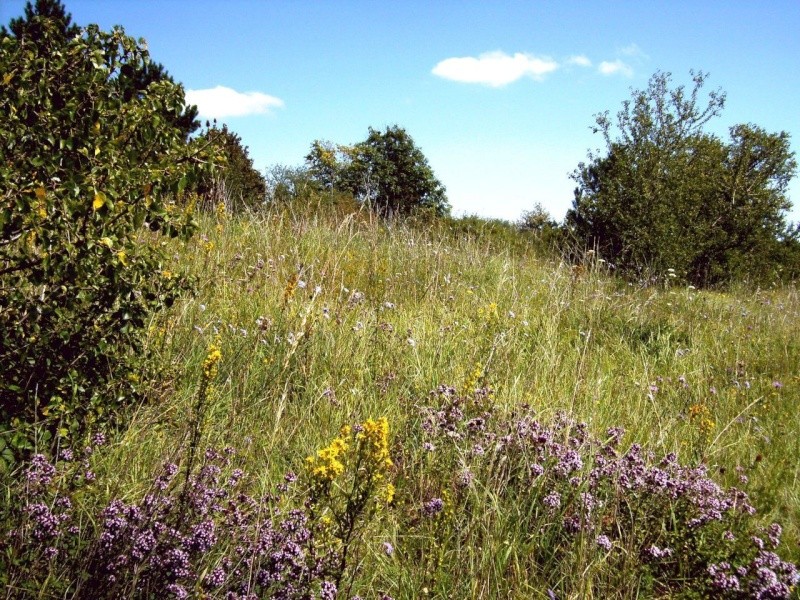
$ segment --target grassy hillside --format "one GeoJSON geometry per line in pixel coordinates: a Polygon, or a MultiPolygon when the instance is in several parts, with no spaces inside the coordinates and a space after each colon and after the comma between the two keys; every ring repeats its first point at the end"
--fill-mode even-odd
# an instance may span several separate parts
{"type": "Polygon", "coordinates": [[[797,409],[800,387],[800,299],[794,287],[721,293],[664,285],[641,288],[612,279],[590,256],[580,269],[542,258],[524,243],[507,246],[442,227],[434,233],[401,225],[386,226],[358,213],[337,219],[278,211],[251,219],[207,217],[194,241],[174,247],[174,261],[153,278],[186,269],[197,278],[197,290],[151,324],[148,344],[164,374],[150,392],[157,400],[137,410],[124,430],[92,458],[101,496],[135,502],[150,490],[164,462],[186,462],[194,447],[199,455],[208,447],[232,447],[254,493],[281,490],[279,504],[302,506],[306,497],[322,498],[310,510],[348,549],[338,597],[482,598],[679,596],[688,581],[711,578],[706,569],[676,557],[701,550],[709,563],[730,536],[729,524],[697,534],[677,523],[694,509],[618,484],[594,488],[589,468],[602,466],[596,455],[640,456],[644,463],[694,481],[705,472],[671,471],[669,452],[686,468],[705,464],[708,476],[721,486],[743,488],[758,513],[731,523],[783,524],[782,559],[800,561],[800,413],[797,409]],[[342,428],[387,419],[390,463],[369,463],[369,450],[339,478],[312,471],[329,460],[316,453],[338,438],[353,451],[366,434],[341,432],[342,428]],[[371,504],[347,522],[357,488],[372,496],[390,495],[388,481],[394,486],[392,502],[371,504]],[[566,468],[569,447],[582,457],[582,465],[566,468]],[[643,555],[668,546],[675,558],[643,555]]]}

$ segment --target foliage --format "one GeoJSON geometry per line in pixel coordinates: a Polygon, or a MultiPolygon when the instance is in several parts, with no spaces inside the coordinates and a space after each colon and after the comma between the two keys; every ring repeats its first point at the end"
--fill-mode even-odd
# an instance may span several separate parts
{"type": "Polygon", "coordinates": [[[166,78],[152,83],[144,91],[127,98],[119,84],[120,73],[145,69],[149,61],[148,51],[118,28],[106,33],[91,25],[81,35],[64,40],[63,22],[33,15],[30,26],[38,31],[36,38],[5,36],[0,41],[0,71],[4,74],[0,102],[4,118],[0,127],[0,139],[5,157],[0,170],[0,361],[5,366],[0,389],[0,421],[5,442],[19,449],[32,445],[30,425],[43,425],[45,443],[55,434],[60,438],[74,436],[97,420],[105,420],[135,397],[142,333],[152,312],[171,303],[188,282],[168,269],[155,232],[166,236],[187,237],[195,228],[192,203],[176,203],[198,168],[212,158],[196,143],[186,145],[184,133],[176,124],[185,109],[183,89],[166,78]]]}
{"type": "Polygon", "coordinates": [[[671,74],[659,72],[652,76],[647,89],[634,91],[631,100],[626,100],[617,116],[617,137],[613,137],[612,121],[607,112],[597,115],[594,131],[602,134],[606,147],[606,155],[589,154],[589,162],[580,164],[572,176],[577,183],[574,203],[566,218],[566,227],[588,248],[595,248],[623,274],[639,277],[648,270],[658,274],[672,268],[678,276],[697,285],[711,285],[747,275],[753,264],[765,264],[789,234],[783,215],[790,205],[785,191],[797,168],[786,132],[771,134],[754,125],[738,125],[730,128],[730,142],[726,144],[702,128],[723,110],[726,94],[712,90],[703,104],[700,93],[708,75],[692,72],[694,86],[689,93],[682,85],[671,89],[671,74]]]}
{"type": "Polygon", "coordinates": [[[360,201],[385,216],[394,215],[406,216],[419,209],[428,209],[440,216],[447,214],[449,210],[444,187],[436,178],[424,155],[404,129],[395,125],[381,132],[370,127],[367,140],[351,146],[336,146],[327,142],[315,141],[306,159],[310,174],[323,190],[341,190],[349,192],[360,201]]]}
{"type": "MultiPolygon", "coordinates": [[[[80,27],[74,24],[71,17],[60,0],[36,0],[35,6],[28,0],[25,9],[25,15],[11,20],[9,26],[10,34],[17,38],[26,38],[30,41],[42,40],[43,33],[43,19],[47,19],[50,23],[47,28],[52,28],[47,35],[51,38],[54,49],[81,34],[80,27]]],[[[118,87],[124,101],[129,102],[133,96],[140,97],[147,89],[150,83],[164,81],[175,83],[162,64],[149,60],[139,64],[129,63],[122,66],[113,81],[108,81],[118,87]]],[[[199,129],[198,111],[196,106],[188,105],[177,115],[167,110],[161,116],[180,128],[186,138],[199,129]]],[[[2,27],[0,35],[9,35],[9,31],[2,27]]]]}
{"type": "Polygon", "coordinates": [[[248,148],[242,145],[241,137],[228,129],[227,124],[218,129],[216,125],[199,137],[215,146],[222,159],[221,168],[211,176],[204,179],[199,186],[198,193],[204,197],[204,204],[212,208],[224,202],[229,212],[256,211],[262,209],[266,199],[266,181],[263,175],[253,167],[253,161],[249,155],[248,148]]]}

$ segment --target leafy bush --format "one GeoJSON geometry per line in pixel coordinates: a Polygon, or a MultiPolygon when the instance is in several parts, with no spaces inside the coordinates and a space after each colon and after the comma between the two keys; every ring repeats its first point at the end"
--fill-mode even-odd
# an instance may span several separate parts
{"type": "Polygon", "coordinates": [[[726,95],[719,91],[711,92],[704,107],[699,96],[707,77],[704,73],[693,74],[694,88],[688,93],[683,86],[670,88],[671,74],[658,72],[651,78],[647,89],[634,91],[632,99],[625,102],[617,117],[618,137],[614,137],[608,112],[597,115],[595,131],[602,133],[608,152],[603,156],[590,154],[588,163],[580,163],[573,176],[578,185],[573,206],[566,218],[566,227],[588,248],[596,248],[604,259],[614,263],[620,273],[639,278],[649,270],[658,274],[672,268],[677,276],[697,285],[713,285],[734,278],[772,276],[770,268],[781,255],[785,242],[798,234],[785,226],[784,214],[791,207],[785,192],[797,168],[786,132],[771,134],[752,124],[731,127],[729,144],[703,131],[703,127],[723,109],[726,95]],[[753,265],[760,265],[761,273],[752,273],[753,265]]]}
{"type": "Polygon", "coordinates": [[[0,70],[2,74],[0,140],[4,155],[0,170],[0,356],[4,371],[0,386],[0,440],[18,450],[33,447],[31,425],[41,426],[44,442],[75,435],[94,422],[106,420],[136,396],[141,335],[151,312],[171,303],[188,282],[168,269],[157,234],[186,237],[194,230],[192,202],[181,204],[182,191],[197,172],[197,165],[213,160],[197,142],[188,145],[177,123],[185,108],[183,88],[166,79],[154,82],[140,93],[127,97],[119,83],[121,75],[149,64],[148,51],[118,28],[106,33],[91,25],[80,35],[64,40],[61,23],[41,16],[31,17],[39,32],[36,37],[4,35],[0,41],[0,70]]]}

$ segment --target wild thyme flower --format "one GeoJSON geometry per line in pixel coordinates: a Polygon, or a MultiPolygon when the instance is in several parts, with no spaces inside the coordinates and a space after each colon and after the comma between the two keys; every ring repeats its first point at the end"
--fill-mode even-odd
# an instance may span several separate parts
{"type": "Polygon", "coordinates": [[[606,551],[610,551],[612,547],[612,543],[610,539],[607,535],[599,535],[596,539],[596,545],[600,548],[606,551]]]}
{"type": "Polygon", "coordinates": [[[440,498],[434,498],[423,503],[422,512],[425,517],[433,517],[437,515],[443,511],[444,507],[444,501],[440,498]]]}

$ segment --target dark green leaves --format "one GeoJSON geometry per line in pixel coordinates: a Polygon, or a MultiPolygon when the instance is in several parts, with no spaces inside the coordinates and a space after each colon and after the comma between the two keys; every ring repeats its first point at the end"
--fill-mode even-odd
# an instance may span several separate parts
{"type": "Polygon", "coordinates": [[[0,147],[4,149],[0,170],[0,365],[0,438],[11,439],[11,430],[28,436],[31,423],[37,423],[54,436],[114,416],[102,407],[107,398],[134,399],[137,393],[126,377],[139,369],[136,354],[141,345],[143,325],[152,312],[171,302],[187,286],[181,277],[159,277],[164,258],[159,243],[148,243],[142,225],[158,223],[158,230],[186,238],[195,229],[191,212],[185,208],[181,192],[198,170],[216,158],[197,142],[186,143],[186,131],[166,115],[180,116],[185,103],[182,88],[167,78],[157,78],[125,101],[120,89],[120,74],[138,72],[150,64],[147,52],[119,28],[106,33],[91,25],[81,35],[63,36],[64,23],[33,15],[38,35],[3,36],[0,42],[0,73],[14,73],[14,85],[0,85],[0,147]]]}
{"type": "Polygon", "coordinates": [[[605,156],[590,154],[588,163],[581,163],[571,177],[577,182],[573,207],[567,215],[566,225],[587,248],[595,248],[623,274],[638,278],[666,273],[668,269],[695,285],[714,285],[735,278],[755,279],[770,275],[764,269],[754,277],[753,266],[772,268],[785,227],[784,214],[789,207],[786,189],[797,168],[785,133],[771,134],[749,124],[731,128],[729,144],[704,131],[704,126],[724,108],[725,93],[713,91],[701,102],[701,91],[707,76],[702,73],[692,73],[694,86],[689,93],[682,85],[672,89],[670,74],[658,72],[651,78],[647,89],[633,92],[632,99],[624,102],[614,128],[607,112],[596,116],[594,131],[602,134],[607,146],[605,156]]]}

